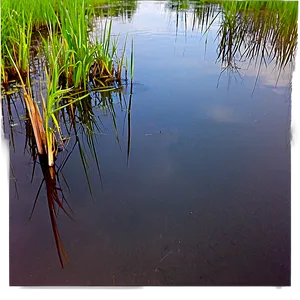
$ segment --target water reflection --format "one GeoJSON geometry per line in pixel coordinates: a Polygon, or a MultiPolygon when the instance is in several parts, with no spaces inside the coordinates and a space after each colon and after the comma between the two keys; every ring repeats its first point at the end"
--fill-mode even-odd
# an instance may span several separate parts
{"type": "Polygon", "coordinates": [[[191,20],[191,30],[197,29],[205,35],[210,28],[216,21],[219,27],[217,33],[217,62],[221,62],[222,68],[220,76],[226,71],[229,75],[240,76],[239,70],[245,67],[245,61],[249,65],[252,63],[258,67],[256,83],[261,71],[262,65],[268,66],[274,61],[278,71],[277,83],[283,68],[290,64],[294,64],[298,36],[297,31],[298,9],[298,1],[267,1],[263,2],[247,1],[226,1],[211,3],[206,3],[206,1],[169,1],[167,5],[168,9],[176,12],[176,30],[178,30],[178,20],[180,15],[184,14],[185,31],[188,25],[187,16],[187,11],[191,20]]]}
{"type": "MultiPolygon", "coordinates": [[[[60,272],[49,237],[44,234],[47,224],[39,215],[35,215],[44,231],[34,226],[34,240],[41,251],[40,260],[27,247],[19,254],[16,245],[12,247],[13,257],[30,257],[19,264],[17,259],[13,260],[12,282],[77,285],[260,285],[289,284],[290,201],[289,196],[289,168],[290,158],[285,138],[289,136],[290,83],[296,38],[295,32],[291,29],[286,30],[295,35],[290,40],[289,52],[282,43],[272,44],[277,33],[286,42],[285,31],[280,23],[267,22],[263,27],[262,18],[267,18],[263,12],[246,11],[223,4],[181,1],[156,2],[137,2],[129,23],[113,12],[113,31],[123,39],[127,33],[134,35],[136,70],[134,82],[117,93],[92,91],[86,101],[67,108],[60,115],[64,122],[63,138],[67,138],[64,151],[60,152],[54,168],[51,172],[43,171],[41,182],[47,185],[45,178],[50,179],[47,190],[52,191],[49,208],[54,236],[57,231],[54,205],[59,207],[56,197],[64,204],[64,198],[72,198],[71,206],[80,222],[74,223],[60,218],[60,228],[71,263],[64,271],[60,272]],[[222,74],[233,76],[232,91],[226,90],[222,74]],[[260,82],[254,97],[249,99],[256,81],[260,82]],[[277,89],[274,87],[279,76],[278,68],[282,69],[277,89]],[[91,194],[95,202],[91,204],[86,194],[91,194]],[[240,74],[244,84],[235,84],[235,78],[240,81],[240,74]],[[33,278],[26,275],[33,272],[33,278]],[[70,188],[72,195],[67,197],[70,188]]],[[[23,226],[15,220],[13,224],[12,243],[21,238],[16,229],[23,226]]],[[[28,213],[28,206],[19,209],[12,199],[13,213],[28,213]]],[[[94,20],[92,34],[98,35],[100,17],[94,20]]],[[[34,158],[35,150],[29,137],[27,149],[34,158]]],[[[29,187],[21,187],[21,191],[36,190],[40,183],[29,187]]],[[[17,152],[19,139],[15,126],[13,131],[17,152]]],[[[23,244],[27,245],[28,232],[25,228],[23,244]]],[[[30,137],[31,128],[26,126],[26,136],[30,137]]],[[[62,249],[57,238],[56,249],[62,249]]],[[[5,113],[14,112],[12,105],[5,113]]],[[[25,159],[15,155],[15,161],[25,159]]],[[[16,165],[16,174],[22,174],[16,165]]]]}
{"type": "Polygon", "coordinates": [[[121,17],[123,21],[129,21],[133,18],[132,17],[136,11],[137,7],[137,0],[114,0],[105,5],[103,5],[95,8],[95,14],[96,16],[105,17],[121,17]]]}
{"type": "MultiPolygon", "coordinates": [[[[62,242],[58,229],[57,218],[61,209],[71,220],[72,208],[68,203],[64,193],[65,188],[70,192],[72,192],[64,175],[63,170],[72,154],[77,151],[80,153],[80,158],[88,186],[91,198],[93,199],[93,192],[91,184],[89,171],[90,165],[96,166],[99,178],[99,182],[103,190],[103,185],[100,167],[100,163],[101,155],[97,154],[96,145],[98,136],[104,134],[106,129],[102,124],[101,119],[106,116],[111,118],[115,132],[116,138],[119,145],[119,129],[117,125],[116,118],[115,105],[120,105],[121,109],[124,113],[124,122],[127,114],[128,127],[127,136],[127,163],[129,162],[130,146],[130,112],[132,100],[132,83],[130,87],[129,103],[127,105],[126,96],[126,90],[130,86],[125,85],[113,91],[104,91],[93,89],[84,101],[80,101],[70,105],[60,111],[56,118],[61,119],[62,144],[62,148],[57,149],[59,153],[55,160],[55,164],[52,168],[48,166],[47,157],[44,155],[38,155],[33,129],[29,117],[28,111],[25,106],[23,96],[21,92],[12,95],[6,94],[2,99],[2,110],[3,123],[5,132],[9,134],[9,138],[11,150],[15,153],[14,135],[25,135],[24,153],[29,152],[32,162],[32,167],[31,184],[35,175],[36,165],[40,166],[43,176],[38,188],[29,219],[31,220],[43,186],[45,186],[51,224],[60,263],[63,269],[68,260],[67,255],[62,242]],[[24,130],[20,131],[15,129],[24,126],[24,130]],[[18,107],[17,108],[14,100],[18,100],[18,107]],[[13,104],[15,110],[13,113],[11,106],[13,104]],[[14,123],[17,118],[18,123],[14,123]],[[103,112],[100,115],[99,110],[103,112]],[[3,111],[5,107],[7,111],[3,111]]],[[[12,178],[14,182],[16,193],[18,198],[17,182],[14,174],[14,167],[11,165],[12,178]]],[[[33,90],[41,88],[39,84],[33,84],[33,90]]],[[[81,96],[80,92],[77,97],[81,96]]]]}

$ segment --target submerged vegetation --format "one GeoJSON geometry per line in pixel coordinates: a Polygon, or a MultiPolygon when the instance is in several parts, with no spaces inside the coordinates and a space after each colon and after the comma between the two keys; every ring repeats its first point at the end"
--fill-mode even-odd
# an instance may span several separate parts
{"type": "MultiPolygon", "coordinates": [[[[130,156],[132,91],[132,85],[134,70],[134,43],[126,40],[124,45],[119,46],[118,39],[112,36],[112,20],[103,21],[102,35],[95,40],[90,37],[93,16],[121,16],[130,20],[137,7],[137,0],[106,0],[1,0],[1,63],[2,109],[5,100],[9,121],[13,123],[11,105],[15,106],[12,93],[17,92],[25,112],[26,145],[30,150],[35,165],[39,162],[44,178],[41,184],[45,183],[50,217],[58,254],[62,267],[67,259],[58,230],[56,218],[60,208],[71,218],[71,211],[65,207],[65,199],[60,182],[60,178],[67,184],[62,171],[74,149],[78,147],[83,169],[91,196],[93,197],[89,176],[89,167],[88,156],[92,157],[98,172],[101,185],[102,181],[100,166],[96,148],[96,134],[103,133],[95,112],[96,107],[101,109],[111,116],[118,144],[119,140],[114,103],[117,102],[126,111],[127,121],[127,164],[130,156]],[[129,99],[127,104],[123,91],[130,82],[129,99]],[[127,44],[131,48],[130,57],[125,57],[127,44]],[[88,145],[88,154],[84,145],[88,145]],[[18,88],[12,88],[12,84],[18,88]]],[[[219,21],[217,56],[223,70],[239,71],[239,62],[252,61],[260,65],[274,61],[280,70],[293,61],[297,45],[298,2],[268,1],[246,1],[168,0],[167,7],[172,11],[176,11],[177,28],[180,14],[191,10],[193,14],[192,29],[200,29],[203,34],[207,33],[210,27],[215,21],[219,21]]],[[[14,141],[12,128],[10,126],[10,142],[13,146],[14,141]]],[[[40,192],[41,186],[34,202],[34,208],[40,192]]]]}

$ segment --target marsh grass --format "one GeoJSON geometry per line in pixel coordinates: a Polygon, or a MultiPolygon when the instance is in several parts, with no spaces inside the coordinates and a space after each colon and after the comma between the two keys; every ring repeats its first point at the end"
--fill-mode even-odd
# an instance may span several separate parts
{"type": "Polygon", "coordinates": [[[10,12],[3,18],[1,40],[1,80],[6,86],[11,78],[15,79],[18,75],[16,67],[24,79],[29,70],[30,50],[32,30],[32,15],[29,15],[27,21],[25,21],[25,16],[24,12],[20,13],[14,11],[10,12]],[[10,55],[13,59],[15,64],[13,65],[9,57],[10,55]]]}
{"type": "Polygon", "coordinates": [[[41,51],[46,60],[46,66],[44,71],[46,79],[47,94],[39,93],[42,101],[42,119],[39,107],[32,97],[30,86],[30,72],[29,67],[31,38],[33,26],[41,25],[34,16],[25,9],[24,2],[20,1],[19,5],[13,5],[7,1],[1,4],[4,10],[2,19],[9,30],[4,31],[4,41],[1,46],[1,74],[4,85],[8,85],[9,75],[17,75],[21,83],[24,95],[25,102],[33,128],[39,155],[47,153],[49,166],[53,166],[55,156],[57,152],[57,141],[61,142],[61,135],[60,122],[58,117],[59,111],[70,105],[83,100],[88,96],[88,89],[97,88],[103,91],[112,91],[122,83],[122,71],[124,67],[126,42],[120,58],[117,55],[118,40],[111,37],[112,22],[106,22],[101,41],[97,40],[93,44],[89,37],[89,21],[94,10],[84,1],[76,0],[72,1],[72,6],[70,0],[51,1],[46,13],[53,17],[46,19],[47,37],[41,36],[44,46],[41,51]],[[86,91],[84,95],[78,96],[79,90],[86,91]]]}
{"type": "Polygon", "coordinates": [[[18,69],[21,75],[25,77],[29,67],[30,52],[32,32],[37,29],[42,28],[48,32],[43,36],[48,36],[45,43],[46,53],[49,46],[53,49],[62,45],[58,62],[64,69],[60,76],[60,83],[65,83],[65,87],[69,87],[81,88],[87,90],[88,82],[95,77],[98,84],[104,86],[109,82],[116,80],[120,81],[122,75],[120,71],[124,69],[124,60],[125,46],[122,54],[118,57],[117,49],[118,45],[118,40],[113,40],[111,34],[112,23],[108,22],[102,35],[102,39],[93,44],[89,37],[90,27],[90,21],[94,13],[93,5],[107,3],[107,1],[97,0],[50,0],[46,7],[45,2],[40,0],[36,1],[31,0],[27,3],[23,0],[18,1],[2,0],[1,5],[2,40],[1,49],[1,78],[2,82],[6,88],[10,79],[16,77],[17,73],[14,67],[10,62],[7,51],[11,54],[18,69]]]}
{"type": "MultiPolygon", "coordinates": [[[[110,82],[114,79],[115,71],[114,58],[117,62],[117,50],[118,38],[111,40],[112,21],[108,22],[106,20],[101,40],[96,39],[95,46],[96,49],[95,54],[95,63],[93,66],[92,75],[93,73],[93,79],[98,81],[101,85],[105,85],[105,82],[110,82]]],[[[120,77],[116,72],[116,79],[120,79],[120,77]]],[[[121,64],[118,68],[122,68],[121,64]]]]}
{"type": "Polygon", "coordinates": [[[241,64],[247,60],[249,64],[253,63],[258,69],[256,79],[258,79],[262,66],[266,66],[274,62],[278,70],[278,80],[282,70],[286,65],[294,62],[297,46],[298,34],[297,30],[298,12],[298,1],[211,1],[203,0],[189,1],[183,0],[175,1],[171,0],[167,3],[169,8],[176,11],[178,20],[179,15],[190,11],[193,15],[193,21],[192,30],[199,29],[205,36],[216,19],[219,24],[219,28],[217,34],[217,61],[222,65],[221,76],[225,71],[238,77],[241,64]]]}
{"type": "Polygon", "coordinates": [[[89,78],[89,73],[94,60],[94,53],[95,49],[89,41],[89,34],[88,21],[91,15],[91,10],[86,10],[85,3],[84,1],[76,1],[70,6],[66,6],[62,0],[60,3],[58,15],[60,20],[59,24],[59,28],[61,35],[61,40],[63,47],[63,54],[68,56],[63,62],[68,68],[68,73],[64,72],[64,77],[71,76],[68,80],[70,85],[74,85],[75,88],[82,87],[86,89],[89,78]]]}

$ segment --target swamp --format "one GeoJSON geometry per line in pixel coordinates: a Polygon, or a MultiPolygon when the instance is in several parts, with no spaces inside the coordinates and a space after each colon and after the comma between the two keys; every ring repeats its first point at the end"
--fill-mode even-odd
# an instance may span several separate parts
{"type": "Polygon", "coordinates": [[[291,282],[291,94],[298,37],[298,1],[152,0],[1,0],[1,105],[3,134],[9,145],[9,278],[11,286],[289,286],[291,282]]]}

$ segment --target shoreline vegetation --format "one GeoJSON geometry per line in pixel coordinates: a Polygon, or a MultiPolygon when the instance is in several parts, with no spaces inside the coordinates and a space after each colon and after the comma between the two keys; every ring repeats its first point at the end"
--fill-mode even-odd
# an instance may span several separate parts
{"type": "MultiPolygon", "coordinates": [[[[113,100],[117,98],[126,105],[123,89],[130,83],[132,92],[133,70],[133,41],[132,39],[130,58],[125,57],[127,46],[127,37],[123,46],[119,47],[118,37],[114,38],[111,34],[112,28],[112,20],[103,21],[103,28],[101,37],[93,42],[89,35],[92,26],[91,22],[94,15],[94,6],[108,4],[112,1],[94,0],[21,0],[17,1],[3,0],[1,4],[1,77],[2,109],[5,100],[10,120],[11,116],[10,106],[15,92],[19,95],[26,114],[26,142],[31,152],[34,163],[33,174],[38,158],[44,178],[38,191],[34,203],[31,218],[43,183],[45,183],[51,223],[58,255],[62,268],[68,260],[59,233],[56,219],[60,208],[71,218],[72,210],[66,201],[59,180],[59,175],[77,144],[91,195],[93,198],[88,172],[89,166],[82,139],[86,139],[92,157],[97,167],[102,186],[100,167],[95,147],[95,132],[102,132],[95,119],[93,104],[98,100],[103,110],[108,110],[115,125],[117,142],[118,140],[113,100]],[[56,163],[58,153],[64,150],[68,153],[58,167],[56,163]],[[75,141],[72,149],[67,151],[71,134],[75,141]],[[12,83],[16,85],[17,89],[11,90],[12,83]],[[34,83],[35,76],[38,80],[39,84],[34,83]]],[[[127,113],[130,122],[130,109],[127,113]]],[[[13,143],[12,135],[9,143],[13,143]]]]}
{"type": "Polygon", "coordinates": [[[39,155],[47,154],[49,167],[54,165],[54,158],[61,130],[57,114],[63,109],[83,100],[88,94],[88,90],[98,90],[104,92],[113,91],[121,87],[123,78],[128,81],[125,55],[126,47],[126,40],[122,53],[118,55],[118,39],[113,40],[111,35],[112,21],[106,21],[101,39],[92,43],[89,37],[90,23],[93,11],[91,5],[98,2],[91,0],[63,0],[53,1],[46,7],[44,1],[21,0],[15,3],[9,0],[1,1],[2,9],[2,32],[1,55],[1,74],[2,84],[7,90],[9,81],[18,79],[21,83],[24,98],[33,129],[39,155]],[[43,55],[45,63],[42,68],[46,76],[46,85],[47,93],[46,97],[41,93],[42,106],[41,111],[36,102],[32,97],[30,82],[30,59],[32,50],[38,55],[43,55]],[[40,34],[41,43],[36,48],[32,49],[32,33],[42,27],[47,29],[45,35],[40,34]],[[33,7],[29,12],[30,4],[36,5],[37,9],[33,7]],[[33,10],[36,15],[31,14],[33,10]]]}
{"type": "MultiPolygon", "coordinates": [[[[72,211],[63,193],[60,176],[68,188],[67,181],[61,173],[74,149],[78,147],[84,173],[86,177],[90,194],[93,199],[92,189],[90,184],[88,156],[84,144],[88,145],[89,155],[97,169],[102,187],[102,181],[100,165],[95,144],[96,133],[102,133],[94,108],[101,108],[111,116],[118,144],[119,140],[114,103],[118,102],[127,115],[127,165],[130,156],[132,95],[134,70],[134,41],[125,39],[124,45],[119,45],[118,38],[112,36],[112,17],[121,15],[127,19],[131,18],[137,8],[137,0],[105,0],[1,0],[1,103],[3,116],[4,104],[9,122],[13,122],[12,111],[16,98],[21,100],[21,106],[25,113],[26,146],[30,151],[33,161],[33,178],[36,165],[39,161],[44,178],[37,192],[30,218],[31,218],[43,184],[45,182],[51,223],[59,259],[63,268],[68,259],[60,238],[56,219],[60,208],[71,218],[72,211]],[[90,38],[93,17],[101,15],[102,34],[96,41],[90,38]],[[129,85],[129,101],[125,100],[125,91],[129,85]],[[64,155],[58,155],[61,151],[64,155]]],[[[178,25],[179,14],[193,13],[193,28],[198,28],[205,35],[214,21],[219,18],[217,61],[221,63],[222,71],[238,72],[240,61],[249,60],[258,65],[258,77],[262,65],[267,65],[274,60],[279,69],[279,76],[282,69],[294,60],[297,42],[298,1],[208,1],[168,0],[166,5],[170,11],[176,12],[176,29],[178,25]]],[[[14,148],[13,129],[9,126],[10,145],[14,148]]]]}

